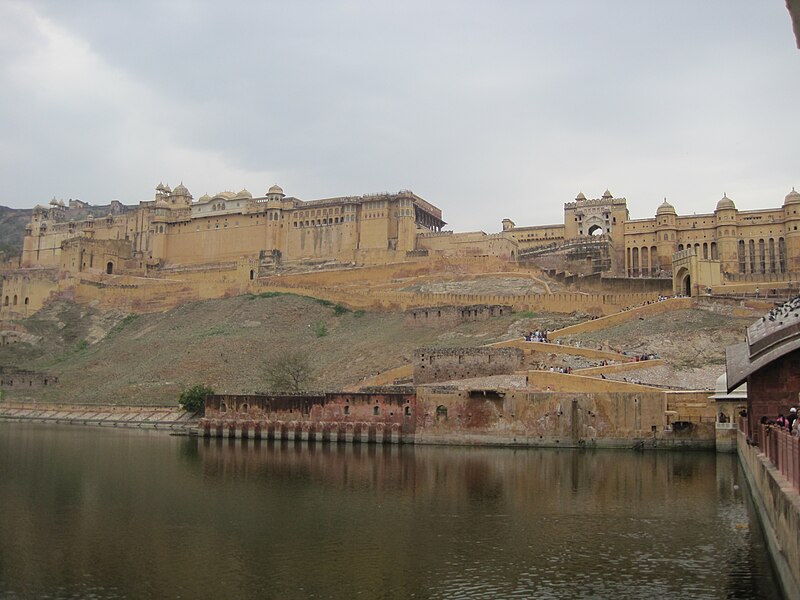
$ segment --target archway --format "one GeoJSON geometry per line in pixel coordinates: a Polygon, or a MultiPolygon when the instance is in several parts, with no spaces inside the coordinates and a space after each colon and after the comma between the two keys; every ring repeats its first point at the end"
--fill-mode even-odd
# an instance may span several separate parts
{"type": "Polygon", "coordinates": [[[600,236],[604,235],[604,231],[602,227],[598,225],[592,225],[588,230],[588,235],[593,236],[600,236]]]}
{"type": "Polygon", "coordinates": [[[113,262],[109,261],[107,264],[106,269],[106,273],[109,274],[113,274],[113,262]]]}
{"type": "Polygon", "coordinates": [[[674,294],[691,295],[691,281],[690,270],[684,266],[678,269],[674,276],[673,283],[674,294]]]}

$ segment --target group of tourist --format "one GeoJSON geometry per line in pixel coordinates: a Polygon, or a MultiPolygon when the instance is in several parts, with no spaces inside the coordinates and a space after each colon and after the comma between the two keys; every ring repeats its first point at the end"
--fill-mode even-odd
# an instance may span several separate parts
{"type": "Polygon", "coordinates": [[[788,415],[785,416],[781,411],[773,424],[783,429],[785,429],[792,435],[799,435],[798,430],[800,427],[796,426],[797,420],[797,409],[793,406],[789,411],[788,415]]]}
{"type": "Polygon", "coordinates": [[[555,372],[563,374],[572,374],[573,370],[571,366],[565,367],[557,367],[551,366],[549,370],[551,371],[549,372],[555,372]]]}
{"type": "Polygon", "coordinates": [[[523,336],[524,340],[530,342],[541,342],[548,343],[548,332],[545,330],[541,330],[537,329],[537,331],[529,332],[523,336]]]}

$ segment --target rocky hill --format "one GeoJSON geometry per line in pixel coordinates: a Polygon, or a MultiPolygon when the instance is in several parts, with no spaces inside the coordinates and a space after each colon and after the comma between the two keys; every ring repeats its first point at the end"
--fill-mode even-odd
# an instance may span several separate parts
{"type": "Polygon", "coordinates": [[[4,262],[20,255],[25,226],[29,222],[32,213],[32,209],[15,209],[3,206],[0,206],[0,263],[4,262]]]}
{"type": "MultiPolygon", "coordinates": [[[[435,321],[412,325],[403,313],[354,312],[332,304],[300,296],[270,293],[191,303],[163,313],[132,315],[115,312],[102,313],[94,308],[65,302],[55,302],[29,319],[15,324],[33,341],[0,347],[0,365],[45,372],[60,377],[59,387],[13,391],[9,399],[88,403],[149,404],[174,403],[182,388],[198,383],[210,384],[219,392],[244,393],[268,390],[267,371],[282,353],[305,355],[313,370],[312,390],[334,390],[357,384],[366,378],[410,362],[415,348],[423,346],[476,346],[521,336],[523,332],[539,329],[551,330],[580,322],[586,316],[539,313],[519,313],[452,325],[435,321]]],[[[636,320],[595,332],[567,338],[562,342],[638,354],[655,353],[666,360],[669,365],[635,372],[635,377],[645,383],[699,389],[710,387],[724,368],[724,347],[740,340],[744,327],[756,317],[745,317],[724,309],[694,308],[636,320]]],[[[578,368],[588,366],[579,362],[569,365],[578,368]]]]}
{"type": "Polygon", "coordinates": [[[467,322],[454,326],[436,323],[419,326],[409,325],[404,314],[354,311],[300,296],[264,294],[192,303],[167,312],[134,316],[113,312],[103,314],[90,307],[64,302],[55,303],[19,324],[29,333],[38,337],[38,343],[18,343],[0,348],[0,364],[51,373],[61,379],[58,388],[13,392],[9,398],[53,401],[152,404],[173,403],[183,387],[204,382],[221,392],[242,393],[265,390],[268,366],[282,353],[305,353],[314,371],[313,389],[332,390],[355,384],[365,378],[410,362],[414,349],[421,346],[476,346],[517,336],[534,322],[550,329],[574,323],[578,318],[561,315],[508,315],[481,322],[467,322]]]}

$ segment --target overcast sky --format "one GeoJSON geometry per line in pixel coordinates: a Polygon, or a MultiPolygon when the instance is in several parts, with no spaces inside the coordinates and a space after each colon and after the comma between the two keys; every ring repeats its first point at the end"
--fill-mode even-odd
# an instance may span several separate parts
{"type": "Polygon", "coordinates": [[[23,208],[55,198],[77,198],[99,205],[117,199],[129,205],[150,198],[159,180],[174,186],[183,181],[193,195],[246,188],[258,196],[278,182],[288,194],[303,199],[409,189],[441,208],[452,230],[498,232],[505,216],[522,225],[561,223],[564,204],[581,192],[596,198],[606,189],[627,199],[632,218],[651,217],[665,196],[680,213],[711,212],[724,191],[743,209],[779,206],[793,185],[800,188],[800,59],[784,0],[602,0],[438,1],[214,1],[0,0],[0,204],[23,208]]]}

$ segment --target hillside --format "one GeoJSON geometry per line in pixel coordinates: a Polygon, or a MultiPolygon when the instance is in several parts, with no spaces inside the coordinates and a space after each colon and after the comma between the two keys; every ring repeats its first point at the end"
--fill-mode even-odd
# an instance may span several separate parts
{"type": "Polygon", "coordinates": [[[0,206],[0,263],[16,256],[20,256],[25,226],[30,220],[32,212],[30,209],[15,209],[3,206],[0,206]]]}
{"type": "Polygon", "coordinates": [[[265,390],[265,366],[281,352],[305,352],[313,365],[316,389],[331,390],[358,383],[364,378],[411,361],[414,349],[421,346],[476,346],[520,335],[522,331],[538,327],[552,329],[577,322],[577,318],[564,315],[508,315],[481,322],[466,322],[453,327],[442,324],[408,325],[403,314],[347,311],[307,298],[290,295],[266,295],[195,302],[164,313],[127,316],[116,312],[102,314],[92,308],[64,302],[55,303],[21,323],[29,333],[42,337],[40,343],[0,347],[0,364],[45,371],[60,376],[59,388],[18,392],[9,397],[54,401],[153,404],[174,402],[182,387],[204,381],[220,392],[243,393],[265,390]]]}

